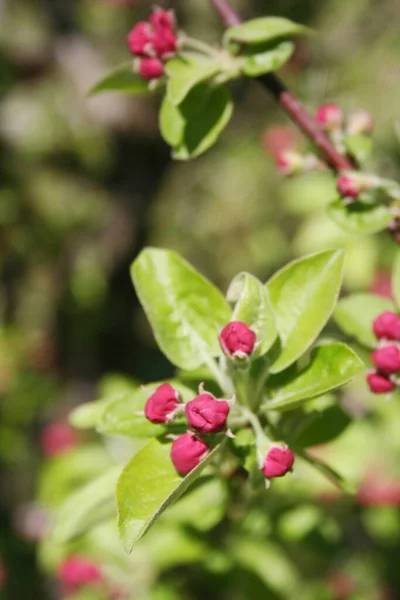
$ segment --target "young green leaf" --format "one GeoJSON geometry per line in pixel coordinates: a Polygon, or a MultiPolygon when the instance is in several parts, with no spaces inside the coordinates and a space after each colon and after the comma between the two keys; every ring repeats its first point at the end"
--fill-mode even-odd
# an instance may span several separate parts
{"type": "Polygon", "coordinates": [[[358,164],[362,165],[370,155],[373,147],[373,143],[370,137],[365,135],[353,135],[344,137],[344,142],[347,150],[350,155],[354,157],[358,164]]]}
{"type": "Polygon", "coordinates": [[[284,41],[277,44],[273,44],[249,46],[244,50],[242,72],[251,77],[256,77],[269,72],[275,71],[284,65],[290,58],[294,50],[294,44],[288,41],[284,41]]]}
{"type": "Polygon", "coordinates": [[[258,279],[250,274],[245,272],[236,276],[233,280],[227,292],[227,298],[228,302],[236,303],[233,314],[232,320],[244,322],[247,326],[255,332],[257,337],[257,355],[260,356],[266,353],[271,347],[277,336],[277,332],[274,316],[268,295],[268,291],[258,279]]]}
{"type": "Polygon", "coordinates": [[[173,157],[178,160],[188,160],[202,154],[214,144],[228,123],[233,113],[233,103],[229,88],[225,85],[216,86],[208,83],[201,83],[192,89],[186,98],[179,106],[179,110],[185,125],[182,138],[173,150],[173,157]]]}
{"type": "MultiPolygon", "coordinates": [[[[109,435],[119,435],[137,438],[141,438],[156,437],[164,433],[165,429],[162,425],[153,424],[146,419],[144,415],[144,407],[147,400],[163,382],[156,382],[143,386],[131,394],[125,395],[110,402],[102,414],[97,428],[99,432],[109,435]]],[[[177,381],[168,382],[180,393],[184,403],[192,400],[195,394],[193,390],[183,385],[177,381]]]]}
{"type": "Polygon", "coordinates": [[[343,204],[343,199],[339,198],[327,206],[327,211],[332,220],[336,223],[343,229],[354,234],[371,234],[385,229],[393,219],[393,215],[387,207],[381,204],[374,205],[370,205],[355,201],[347,205],[343,204]]]}
{"type": "MultiPolygon", "coordinates": [[[[365,366],[353,350],[343,343],[338,342],[319,346],[314,349],[311,355],[310,363],[298,373],[284,377],[284,372],[278,375],[279,381],[284,381],[283,385],[271,388],[271,399],[264,406],[270,410],[292,410],[309,399],[325,393],[342,385],[364,370],[365,366]]],[[[275,385],[272,377],[269,381],[271,387],[275,385]]]]}
{"type": "Polygon", "coordinates": [[[161,134],[165,141],[172,147],[179,146],[183,140],[186,124],[185,119],[178,107],[173,104],[168,94],[165,94],[159,113],[159,125],[161,134]]]}
{"type": "Polygon", "coordinates": [[[228,46],[231,41],[247,44],[259,44],[268,42],[281,38],[285,38],[308,33],[311,31],[304,26],[284,18],[276,17],[263,17],[251,20],[237,26],[231,28],[226,31],[224,37],[224,44],[228,46]]]}
{"type": "Polygon", "coordinates": [[[294,261],[275,274],[267,284],[271,304],[275,315],[276,323],[282,346],[281,351],[271,368],[271,373],[277,373],[285,369],[298,359],[310,346],[322,329],[332,312],[338,297],[343,272],[344,254],[342,250],[329,250],[294,261]]]}
{"type": "Polygon", "coordinates": [[[134,456],[124,469],[119,479],[117,486],[118,525],[122,543],[126,551],[130,553],[136,541],[140,539],[167,507],[180,497],[208,464],[219,450],[221,445],[216,446],[200,464],[185,477],[180,476],[176,471],[170,459],[170,444],[162,444],[156,440],[151,440],[134,456]]]}
{"type": "Polygon", "coordinates": [[[215,75],[220,71],[220,67],[217,62],[198,57],[177,56],[168,61],[165,68],[168,79],[167,88],[167,94],[174,107],[182,103],[192,89],[198,84],[210,78],[215,75]]]}
{"type": "Polygon", "coordinates": [[[377,341],[372,329],[372,322],[378,315],[386,311],[392,311],[396,312],[396,306],[390,299],[376,295],[359,293],[349,296],[340,300],[334,312],[334,319],[342,330],[348,335],[354,338],[362,344],[368,347],[372,348],[376,346],[377,341]]]}
{"type": "Polygon", "coordinates": [[[295,444],[304,447],[312,446],[329,442],[338,437],[348,426],[351,422],[351,417],[337,404],[327,408],[322,411],[314,411],[307,415],[308,420],[306,425],[294,439],[295,444]]]}
{"type": "Polygon", "coordinates": [[[132,279],[139,298],[148,318],[159,346],[172,363],[183,369],[190,370],[209,363],[209,358],[221,354],[218,338],[220,330],[231,320],[231,311],[222,294],[206,279],[175,252],[152,248],[145,248],[131,266],[132,279]]]}
{"type": "Polygon", "coordinates": [[[87,531],[100,522],[112,516],[115,512],[115,488],[121,469],[120,465],[112,468],[104,474],[88,483],[70,495],[57,512],[57,519],[53,533],[58,542],[65,543],[87,531]]]}
{"type": "Polygon", "coordinates": [[[146,95],[150,94],[149,85],[148,81],[141,79],[139,75],[133,71],[131,62],[121,65],[109,73],[89,91],[89,95],[93,96],[103,92],[118,92],[130,95],[146,95]]]}
{"type": "Polygon", "coordinates": [[[394,262],[392,276],[392,289],[395,300],[398,308],[400,308],[400,252],[398,251],[394,262]]]}
{"type": "Polygon", "coordinates": [[[69,421],[76,429],[89,429],[97,427],[101,417],[110,399],[103,399],[105,400],[100,400],[83,404],[75,408],[69,415],[69,421]]]}

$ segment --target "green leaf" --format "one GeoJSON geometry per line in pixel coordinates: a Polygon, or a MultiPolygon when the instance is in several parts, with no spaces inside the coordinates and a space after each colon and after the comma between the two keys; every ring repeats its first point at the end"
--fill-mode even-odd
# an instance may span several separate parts
{"type": "Polygon", "coordinates": [[[217,453],[221,445],[216,446],[201,463],[184,478],[177,473],[170,459],[171,444],[162,444],[156,440],[151,440],[134,456],[124,469],[119,479],[117,486],[118,525],[122,543],[126,551],[130,553],[136,541],[140,539],[167,507],[180,497],[217,453]]]}
{"type": "Polygon", "coordinates": [[[307,447],[327,443],[338,437],[347,427],[351,422],[349,415],[338,405],[333,405],[322,411],[314,411],[307,415],[307,424],[294,440],[296,444],[302,447],[307,447]]]}
{"type": "Polygon", "coordinates": [[[167,93],[165,95],[160,109],[159,118],[159,125],[162,136],[167,143],[172,146],[178,146],[183,140],[186,125],[186,121],[179,109],[174,106],[167,93]]]}
{"type": "Polygon", "coordinates": [[[117,466],[112,468],[104,474],[93,480],[70,495],[57,512],[57,518],[53,534],[59,543],[65,543],[87,531],[100,522],[112,516],[115,512],[115,488],[119,475],[121,471],[121,467],[117,466]]]}
{"type": "Polygon", "coordinates": [[[76,429],[86,429],[95,428],[98,424],[107,404],[109,403],[109,399],[85,403],[79,406],[72,411],[69,416],[69,421],[76,429]]]}
{"type": "Polygon", "coordinates": [[[346,136],[344,139],[345,146],[349,154],[356,159],[357,163],[362,165],[370,155],[373,147],[373,143],[370,137],[361,134],[357,135],[346,136]]]}
{"type": "Polygon", "coordinates": [[[285,369],[298,359],[310,346],[322,329],[332,312],[336,302],[342,278],[344,258],[344,252],[340,250],[329,250],[294,261],[276,273],[267,284],[271,303],[275,315],[276,323],[282,346],[281,351],[271,368],[271,373],[277,373],[285,369]]]}
{"type": "Polygon", "coordinates": [[[248,76],[256,77],[269,72],[275,71],[284,65],[290,58],[294,50],[294,43],[287,41],[283,41],[277,45],[273,44],[250,46],[246,48],[243,56],[244,60],[242,70],[248,76]]]}
{"type": "Polygon", "coordinates": [[[327,211],[332,220],[336,223],[343,229],[354,234],[368,234],[377,232],[386,228],[393,219],[393,215],[385,205],[381,204],[370,205],[355,201],[345,205],[340,197],[332,203],[327,206],[327,211]]]}
{"type": "Polygon", "coordinates": [[[231,28],[226,31],[224,37],[224,42],[226,45],[233,41],[248,44],[258,44],[272,41],[281,38],[285,38],[297,35],[305,34],[311,32],[308,28],[284,18],[276,17],[263,17],[251,20],[237,26],[231,28]]]}
{"type": "Polygon", "coordinates": [[[167,90],[167,94],[173,105],[178,106],[187,96],[192,89],[198,84],[212,77],[220,71],[220,66],[214,61],[200,58],[177,56],[168,61],[165,68],[166,73],[168,77],[167,90]]]}
{"type": "Polygon", "coordinates": [[[218,336],[220,331],[231,318],[231,311],[222,294],[205,278],[175,252],[152,248],[145,248],[131,266],[131,275],[139,298],[148,318],[159,346],[172,363],[183,369],[191,370],[209,362],[209,358],[220,354],[218,336]]]}
{"type": "Polygon", "coordinates": [[[233,110],[233,103],[229,88],[225,85],[216,86],[206,83],[202,83],[193,88],[187,97],[179,106],[179,111],[185,124],[182,138],[173,150],[173,157],[178,160],[188,160],[202,154],[214,144],[232,116],[233,110]]]}
{"type": "Polygon", "coordinates": [[[234,278],[227,292],[227,298],[228,302],[236,303],[232,318],[233,321],[242,321],[251,329],[256,333],[258,346],[256,355],[260,356],[266,353],[271,347],[277,336],[277,331],[275,323],[275,319],[269,299],[266,287],[255,277],[248,273],[244,272],[234,278]]]}
{"type": "MultiPolygon", "coordinates": [[[[151,423],[145,417],[143,412],[145,404],[148,398],[154,393],[158,386],[165,382],[160,381],[143,386],[132,393],[116,399],[108,404],[102,415],[97,428],[100,433],[111,435],[119,435],[137,438],[157,437],[165,432],[164,426],[151,423]]],[[[180,393],[184,402],[192,400],[195,394],[193,390],[183,385],[177,381],[168,382],[180,393]]]]}
{"type": "Polygon", "coordinates": [[[292,410],[307,400],[323,394],[344,384],[358,374],[365,370],[365,366],[359,357],[344,343],[337,342],[319,346],[314,349],[311,355],[310,363],[298,373],[286,376],[282,372],[278,377],[279,381],[283,380],[284,384],[274,387],[273,377],[267,382],[271,387],[271,399],[264,406],[270,410],[292,410]]]}
{"type": "Polygon", "coordinates": [[[89,96],[93,96],[103,92],[118,92],[130,95],[149,95],[150,93],[148,81],[141,79],[139,75],[133,71],[131,62],[121,65],[109,73],[89,91],[89,96]]]}
{"type": "Polygon", "coordinates": [[[400,308],[400,253],[398,250],[394,262],[392,276],[392,289],[395,300],[398,308],[400,308]]]}
{"type": "Polygon", "coordinates": [[[376,346],[377,341],[372,330],[372,322],[381,313],[387,311],[392,311],[396,312],[395,304],[390,299],[377,295],[360,293],[349,296],[340,300],[334,312],[334,319],[341,329],[348,335],[354,338],[362,344],[368,347],[372,348],[376,346]]]}

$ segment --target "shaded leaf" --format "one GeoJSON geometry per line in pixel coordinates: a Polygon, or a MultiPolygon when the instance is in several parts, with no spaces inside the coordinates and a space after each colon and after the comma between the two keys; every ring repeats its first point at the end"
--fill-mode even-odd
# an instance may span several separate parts
{"type": "Polygon", "coordinates": [[[342,330],[348,335],[354,338],[362,344],[368,347],[372,348],[376,346],[377,341],[372,329],[372,322],[381,313],[387,311],[392,311],[396,312],[395,304],[390,299],[377,295],[360,293],[349,296],[340,300],[334,312],[334,319],[342,330]]]}
{"type": "Polygon", "coordinates": [[[249,44],[256,44],[263,43],[282,38],[309,33],[310,29],[302,25],[280,17],[261,17],[243,23],[237,26],[230,28],[225,32],[224,39],[224,44],[229,44],[229,42],[234,41],[249,44]]]}
{"type": "Polygon", "coordinates": [[[171,444],[162,444],[156,440],[151,440],[134,456],[124,469],[119,479],[117,488],[118,525],[122,543],[126,551],[130,553],[136,541],[140,539],[167,507],[180,497],[198,476],[219,450],[220,445],[214,448],[203,461],[184,478],[177,473],[170,459],[171,444]]]}
{"type": "Polygon", "coordinates": [[[355,201],[349,204],[345,205],[342,199],[340,198],[327,206],[327,211],[332,220],[336,223],[343,229],[351,233],[358,234],[366,234],[373,233],[385,229],[393,219],[393,215],[385,205],[381,204],[370,205],[355,201]]]}
{"type": "Polygon", "coordinates": [[[307,400],[343,385],[365,369],[365,365],[352,349],[342,343],[324,344],[314,349],[311,355],[310,363],[298,373],[284,377],[284,372],[279,376],[279,380],[283,380],[285,384],[275,387],[273,377],[268,381],[271,386],[271,399],[264,406],[270,410],[290,410],[307,400]]]}
{"type": "Polygon", "coordinates": [[[93,96],[103,92],[118,92],[130,95],[149,95],[150,93],[148,81],[143,80],[138,74],[133,71],[132,64],[130,61],[121,65],[109,73],[89,91],[89,95],[93,96]]]}
{"type": "Polygon", "coordinates": [[[275,315],[276,323],[282,346],[281,351],[271,368],[271,373],[276,373],[285,369],[298,359],[310,346],[322,329],[332,312],[336,302],[342,278],[344,255],[343,250],[329,250],[294,261],[276,273],[267,284],[271,303],[275,315]]]}
{"type": "Polygon", "coordinates": [[[209,357],[218,356],[220,352],[218,337],[220,331],[231,318],[231,311],[222,294],[205,278],[175,252],[152,248],[148,248],[142,251],[131,267],[132,279],[139,298],[148,318],[159,346],[172,363],[183,369],[190,370],[207,363],[209,357]]]}
{"type": "Polygon", "coordinates": [[[284,41],[276,45],[269,44],[261,46],[249,46],[244,53],[244,60],[242,70],[246,75],[255,77],[278,69],[284,65],[290,58],[294,50],[294,44],[288,41],[284,41]]]}
{"type": "Polygon", "coordinates": [[[319,444],[323,444],[331,441],[339,436],[347,427],[351,422],[349,415],[338,405],[334,405],[329,407],[323,411],[314,411],[308,415],[308,423],[294,440],[296,444],[302,447],[307,447],[319,444]]]}

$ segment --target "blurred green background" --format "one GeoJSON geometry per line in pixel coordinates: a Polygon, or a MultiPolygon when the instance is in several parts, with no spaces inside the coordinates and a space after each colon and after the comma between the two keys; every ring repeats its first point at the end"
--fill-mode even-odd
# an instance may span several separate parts
{"type": "MultiPolygon", "coordinates": [[[[386,234],[360,238],[344,234],[325,214],[324,206],[335,197],[335,181],[328,172],[285,181],[276,174],[272,150],[284,127],[290,127],[300,150],[308,146],[264,91],[255,82],[235,84],[236,111],[233,120],[215,149],[191,163],[173,163],[157,129],[157,99],[139,99],[110,94],[88,99],[87,91],[109,68],[128,59],[125,38],[133,23],[148,14],[153,3],[139,0],[0,0],[0,452],[2,492],[0,496],[0,591],[7,600],[63,598],[55,576],[59,550],[47,536],[38,549],[50,506],[58,504],[71,490],[108,466],[113,458],[129,455],[130,446],[81,434],[80,443],[69,454],[50,459],[43,448],[43,432],[50,423],[65,423],[73,406],[136,384],[169,376],[174,371],[157,350],[130,283],[129,265],[145,243],[176,249],[224,290],[238,270],[248,270],[263,280],[294,256],[337,246],[347,248],[345,291],[368,290],[388,294],[388,275],[396,248],[386,234]]],[[[363,382],[356,382],[341,397],[343,410],[355,420],[326,452],[344,473],[360,483],[371,469],[389,478],[374,485],[395,487],[383,500],[353,502],[323,497],[319,484],[299,475],[278,485],[268,507],[256,504],[249,514],[226,519],[222,491],[213,489],[175,517],[157,535],[151,534],[131,560],[122,555],[111,523],[103,525],[78,544],[77,551],[95,555],[109,570],[111,579],[127,586],[133,597],[160,600],[215,598],[244,599],[323,598],[383,599],[400,598],[399,550],[400,522],[398,404],[383,405],[367,395],[363,382]],[[210,521],[193,532],[189,525],[193,509],[210,504],[221,508],[210,521]],[[217,546],[222,535],[225,547],[217,546]]],[[[366,108],[374,115],[376,147],[370,166],[388,177],[398,177],[400,160],[400,3],[396,0],[238,0],[235,4],[245,18],[265,14],[284,16],[316,28],[318,35],[299,44],[294,58],[281,75],[311,111],[326,101],[336,101],[346,110],[366,108]]],[[[180,26],[199,38],[218,43],[222,27],[205,0],[181,0],[168,5],[176,10],[180,26]]],[[[89,591],[78,598],[104,598],[89,591]]]]}

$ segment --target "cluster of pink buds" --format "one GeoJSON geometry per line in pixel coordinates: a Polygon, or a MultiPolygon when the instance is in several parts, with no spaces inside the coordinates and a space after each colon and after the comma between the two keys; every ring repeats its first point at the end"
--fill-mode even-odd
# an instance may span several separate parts
{"type": "Polygon", "coordinates": [[[368,374],[367,381],[371,391],[377,394],[383,394],[393,391],[396,386],[396,380],[395,376],[400,370],[400,351],[399,347],[400,337],[400,316],[394,312],[387,311],[378,316],[373,322],[373,330],[375,335],[380,342],[380,347],[371,354],[371,358],[376,368],[368,374]]]}
{"type": "Polygon", "coordinates": [[[164,72],[164,62],[170,58],[176,53],[178,46],[178,39],[175,30],[175,20],[173,11],[169,11],[160,9],[156,9],[150,17],[148,21],[142,21],[136,24],[129,34],[127,39],[129,49],[136,58],[135,67],[141,78],[145,80],[156,80],[163,76],[164,72]]]}
{"type": "Polygon", "coordinates": [[[314,117],[322,129],[328,133],[338,131],[350,135],[356,135],[369,134],[373,131],[374,123],[372,117],[366,110],[359,109],[349,114],[346,119],[341,107],[334,103],[330,103],[319,106],[314,117]]]}
{"type": "Polygon", "coordinates": [[[171,449],[171,459],[177,471],[182,474],[186,474],[196,467],[207,454],[209,450],[209,444],[200,437],[206,434],[215,434],[227,430],[227,419],[230,408],[229,401],[216,399],[212,394],[204,391],[201,386],[199,395],[185,405],[182,404],[178,392],[169,384],[162,384],[147,400],[145,408],[145,415],[152,423],[167,423],[172,421],[179,411],[184,410],[188,425],[191,430],[175,439],[171,449]]]}

